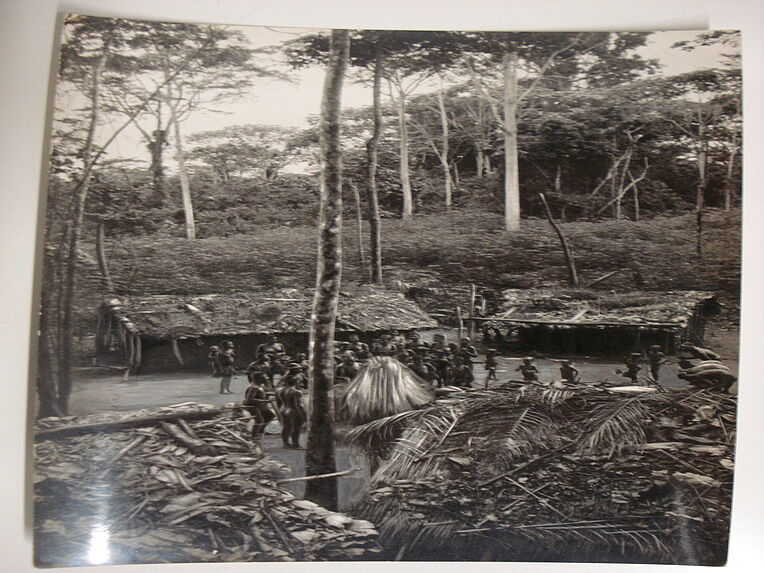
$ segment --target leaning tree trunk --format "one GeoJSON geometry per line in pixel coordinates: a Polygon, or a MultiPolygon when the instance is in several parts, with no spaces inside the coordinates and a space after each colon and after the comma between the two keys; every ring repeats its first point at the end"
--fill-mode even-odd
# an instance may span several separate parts
{"type": "Polygon", "coordinates": [[[518,97],[517,74],[517,54],[513,52],[505,55],[504,60],[504,89],[503,96],[504,104],[503,108],[504,118],[505,192],[505,230],[510,231],[520,230],[520,203],[518,157],[517,142],[517,115],[518,97]]]}
{"type": "Polygon", "coordinates": [[[367,196],[369,211],[370,241],[370,273],[371,283],[382,284],[381,241],[381,221],[378,198],[376,177],[378,161],[378,150],[382,129],[382,116],[381,93],[383,62],[382,44],[378,39],[375,51],[375,57],[373,91],[373,132],[367,143],[367,159],[366,182],[367,196]]]}
{"type": "Polygon", "coordinates": [[[90,97],[91,109],[90,120],[82,157],[86,167],[82,178],[75,187],[69,228],[68,249],[66,256],[61,298],[62,313],[61,322],[61,338],[59,362],[59,379],[57,401],[58,410],[63,414],[67,415],[72,386],[73,345],[74,333],[74,294],[76,287],[77,255],[79,248],[79,242],[84,220],[85,208],[90,186],[90,165],[93,156],[95,132],[100,117],[101,105],[100,99],[101,77],[108,58],[110,47],[110,40],[106,39],[102,54],[94,67],[90,97]]]}
{"type": "Polygon", "coordinates": [[[172,123],[174,127],[175,142],[179,175],[182,197],[186,234],[187,239],[192,240],[196,238],[196,230],[194,217],[194,213],[188,176],[186,167],[180,127],[180,123],[177,117],[175,110],[171,107],[172,119],[172,123]]]}
{"type": "Polygon", "coordinates": [[[571,248],[566,238],[563,234],[560,228],[554,219],[550,208],[543,193],[538,194],[542,202],[548,220],[550,224],[560,240],[567,267],[569,274],[569,286],[573,287],[577,287],[579,284],[573,253],[571,248]]]}
{"type": "Polygon", "coordinates": [[[400,136],[399,167],[403,203],[402,208],[402,218],[407,219],[411,217],[413,213],[413,198],[410,179],[409,158],[409,147],[408,128],[406,120],[406,95],[401,89],[399,92],[398,116],[400,136]]]}
{"type": "MultiPolygon", "coordinates": [[[[342,270],[342,170],[340,132],[341,124],[341,90],[349,53],[350,40],[348,30],[332,30],[328,68],[324,86],[321,116],[320,137],[322,166],[316,289],[311,320],[309,374],[311,403],[305,463],[307,476],[315,476],[336,472],[334,441],[334,410],[333,391],[335,367],[334,354],[334,336],[342,270]]],[[[308,480],[304,497],[332,510],[336,510],[338,505],[338,490],[336,477],[308,480]]]]}

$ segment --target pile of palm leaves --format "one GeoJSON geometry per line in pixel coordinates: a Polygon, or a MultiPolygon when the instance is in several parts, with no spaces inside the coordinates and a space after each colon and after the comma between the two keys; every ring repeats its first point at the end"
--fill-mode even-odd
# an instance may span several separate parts
{"type": "Polygon", "coordinates": [[[410,369],[394,358],[384,356],[373,357],[363,365],[354,379],[346,388],[341,402],[339,418],[348,420],[352,424],[364,423],[422,407],[433,402],[435,394],[410,369]]]}
{"type": "Polygon", "coordinates": [[[269,561],[372,559],[378,550],[375,531],[371,523],[333,512],[308,501],[297,499],[280,484],[289,470],[284,464],[259,452],[251,443],[251,420],[221,413],[206,421],[178,418],[172,422],[148,423],[169,410],[177,415],[205,409],[192,404],[181,407],[143,409],[145,425],[134,429],[114,424],[106,431],[104,421],[119,422],[123,414],[84,416],[74,420],[48,419],[38,425],[38,431],[61,430],[54,434],[39,433],[35,443],[34,514],[35,560],[38,565],[50,567],[114,563],[269,561]],[[76,423],[77,433],[64,433],[69,422],[76,423]]]}
{"type": "Polygon", "coordinates": [[[352,430],[347,438],[381,461],[363,500],[355,508],[356,514],[375,523],[390,559],[427,560],[521,560],[594,561],[722,564],[726,557],[732,479],[735,415],[735,399],[709,390],[683,390],[627,396],[607,389],[583,386],[563,389],[508,384],[500,388],[470,393],[434,406],[381,419],[352,430]]]}

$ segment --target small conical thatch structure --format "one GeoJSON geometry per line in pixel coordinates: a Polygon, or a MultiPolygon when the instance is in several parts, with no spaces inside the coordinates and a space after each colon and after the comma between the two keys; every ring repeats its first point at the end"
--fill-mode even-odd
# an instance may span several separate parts
{"type": "Polygon", "coordinates": [[[340,417],[347,420],[352,424],[360,424],[423,407],[434,402],[434,394],[429,388],[427,384],[405,365],[393,358],[385,357],[372,357],[360,370],[354,379],[348,386],[341,404],[340,417]]]}

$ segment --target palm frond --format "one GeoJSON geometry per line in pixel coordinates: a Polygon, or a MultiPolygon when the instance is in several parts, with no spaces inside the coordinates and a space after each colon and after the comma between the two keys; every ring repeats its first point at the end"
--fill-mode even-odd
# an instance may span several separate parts
{"type": "Polygon", "coordinates": [[[626,400],[604,402],[595,406],[586,421],[581,428],[582,437],[579,441],[577,453],[585,455],[595,455],[599,453],[605,453],[609,457],[620,451],[624,446],[644,443],[646,439],[644,426],[648,417],[647,410],[636,396],[626,400]]]}

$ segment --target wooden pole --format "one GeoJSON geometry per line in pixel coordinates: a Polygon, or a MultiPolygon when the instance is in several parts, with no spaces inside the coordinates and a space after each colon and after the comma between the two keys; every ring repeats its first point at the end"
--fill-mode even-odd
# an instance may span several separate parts
{"type": "Polygon", "coordinates": [[[470,305],[468,311],[468,337],[473,338],[474,334],[474,323],[473,319],[474,315],[474,311],[476,292],[476,288],[474,283],[470,283],[470,305]]]}
{"type": "Polygon", "coordinates": [[[461,307],[457,305],[456,309],[456,313],[458,325],[458,337],[460,340],[463,336],[463,321],[461,307]]]}

